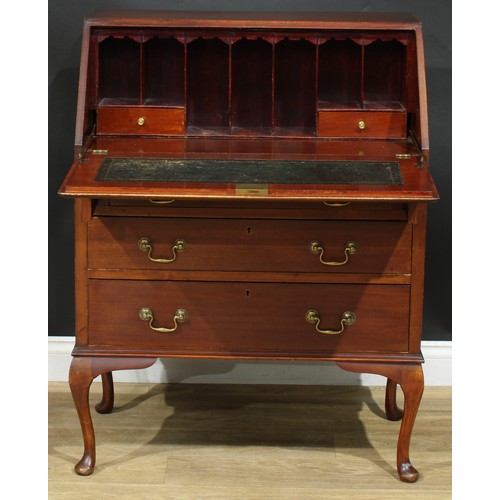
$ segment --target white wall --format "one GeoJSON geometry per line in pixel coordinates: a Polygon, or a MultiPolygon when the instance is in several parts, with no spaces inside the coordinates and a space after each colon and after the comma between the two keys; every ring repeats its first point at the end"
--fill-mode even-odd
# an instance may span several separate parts
{"type": "MultiPolygon", "coordinates": [[[[190,359],[171,359],[159,359],[153,366],[147,369],[114,372],[114,380],[118,382],[183,383],[257,384],[336,385],[385,385],[386,378],[371,374],[358,374],[342,371],[334,363],[324,362],[277,361],[245,361],[190,359]]],[[[424,370],[425,384],[429,386],[452,386],[452,349],[451,342],[435,341],[423,341],[422,351],[426,361],[423,366],[424,370]]],[[[67,381],[74,337],[49,337],[48,346],[48,381],[67,381]]]]}

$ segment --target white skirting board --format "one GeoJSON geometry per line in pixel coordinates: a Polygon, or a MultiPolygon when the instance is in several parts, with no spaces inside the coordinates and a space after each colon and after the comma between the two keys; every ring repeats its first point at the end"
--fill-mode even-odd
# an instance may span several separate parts
{"type": "MultiPolygon", "coordinates": [[[[386,379],[378,375],[370,374],[358,374],[342,371],[334,363],[326,362],[277,361],[247,361],[188,359],[168,358],[170,359],[159,359],[152,367],[141,370],[126,370],[113,372],[113,377],[116,382],[173,383],[254,384],[334,385],[359,385],[370,386],[385,385],[386,379]]],[[[429,386],[452,386],[452,342],[444,341],[423,341],[422,352],[425,358],[424,369],[425,384],[429,386]]],[[[48,337],[48,381],[67,381],[74,341],[74,337],[48,337]]]]}

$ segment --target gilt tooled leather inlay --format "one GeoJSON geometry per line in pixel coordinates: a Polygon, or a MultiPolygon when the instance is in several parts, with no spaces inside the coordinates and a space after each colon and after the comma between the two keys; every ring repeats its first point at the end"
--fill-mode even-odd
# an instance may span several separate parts
{"type": "Polygon", "coordinates": [[[265,160],[177,159],[111,158],[105,158],[96,176],[96,181],[131,182],[168,182],[247,183],[290,184],[359,184],[382,185],[403,185],[403,180],[398,162],[368,161],[282,160],[265,160]]]}

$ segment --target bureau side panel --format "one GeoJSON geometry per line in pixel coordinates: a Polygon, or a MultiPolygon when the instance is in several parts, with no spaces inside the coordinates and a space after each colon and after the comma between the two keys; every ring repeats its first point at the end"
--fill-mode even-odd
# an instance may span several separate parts
{"type": "Polygon", "coordinates": [[[88,283],[87,279],[88,257],[87,247],[88,233],[88,223],[91,218],[91,200],[82,198],[83,199],[75,199],[75,207],[74,211],[75,219],[75,323],[76,345],[88,345],[88,283]]]}
{"type": "Polygon", "coordinates": [[[415,204],[410,206],[410,218],[413,223],[412,256],[412,282],[411,291],[410,314],[409,345],[411,353],[420,353],[420,345],[422,332],[423,312],[424,282],[425,260],[426,231],[427,213],[427,205],[423,204],[415,204]]]}

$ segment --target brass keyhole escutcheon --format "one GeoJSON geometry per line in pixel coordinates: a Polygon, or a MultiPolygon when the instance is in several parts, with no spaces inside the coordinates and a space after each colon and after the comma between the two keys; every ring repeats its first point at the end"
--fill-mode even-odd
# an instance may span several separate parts
{"type": "Polygon", "coordinates": [[[361,119],[358,123],[358,127],[360,130],[364,130],[366,126],[365,122],[362,120],[361,119]]]}
{"type": "Polygon", "coordinates": [[[144,117],[140,117],[137,121],[137,123],[139,126],[143,126],[145,122],[145,118],[144,117]]]}

